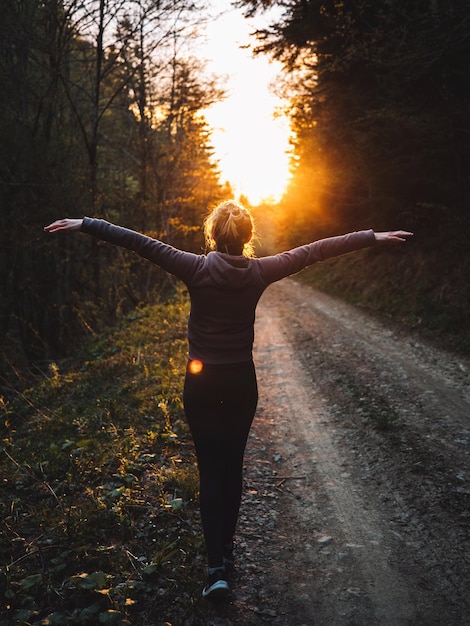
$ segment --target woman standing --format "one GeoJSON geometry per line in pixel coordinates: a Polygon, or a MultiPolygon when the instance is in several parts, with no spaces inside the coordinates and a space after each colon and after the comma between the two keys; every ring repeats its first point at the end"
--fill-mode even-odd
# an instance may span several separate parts
{"type": "Polygon", "coordinates": [[[202,592],[204,597],[225,597],[229,592],[226,572],[233,564],[233,544],[242,492],[242,475],[244,451],[258,400],[256,375],[252,358],[256,306],[264,290],[272,283],[295,273],[316,262],[384,242],[401,243],[413,234],[406,231],[376,232],[368,230],[320,240],[276,255],[259,258],[252,257],[253,222],[250,211],[234,201],[226,201],[215,208],[205,221],[205,236],[210,252],[206,255],[198,255],[179,250],[160,241],[98,219],[63,219],[54,222],[44,229],[52,233],[60,231],[81,231],[113,244],[132,250],[183,281],[188,288],[191,304],[188,326],[189,352],[183,394],[184,407],[196,450],[200,479],[200,511],[209,564],[209,579],[202,592]]]}

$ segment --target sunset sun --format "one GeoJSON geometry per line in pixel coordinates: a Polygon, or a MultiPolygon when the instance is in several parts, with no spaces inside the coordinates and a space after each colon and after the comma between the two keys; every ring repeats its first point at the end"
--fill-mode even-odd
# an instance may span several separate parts
{"type": "Polygon", "coordinates": [[[238,12],[229,11],[208,26],[208,40],[206,52],[210,69],[226,78],[227,97],[205,111],[205,117],[213,129],[212,140],[222,179],[230,183],[236,196],[245,195],[251,203],[256,204],[263,200],[279,200],[287,184],[289,173],[289,127],[286,119],[275,114],[281,102],[272,92],[271,86],[280,68],[263,57],[252,57],[250,50],[240,47],[249,44],[249,34],[253,28],[238,12]]]}

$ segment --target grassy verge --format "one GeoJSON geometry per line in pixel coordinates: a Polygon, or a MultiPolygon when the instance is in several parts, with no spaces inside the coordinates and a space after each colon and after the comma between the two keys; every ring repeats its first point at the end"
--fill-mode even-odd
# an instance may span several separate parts
{"type": "Polygon", "coordinates": [[[441,345],[463,354],[470,355],[470,318],[469,314],[470,288],[468,280],[470,273],[470,257],[467,251],[467,243],[463,242],[459,251],[459,242],[452,240],[450,249],[443,249],[442,245],[435,245],[430,241],[423,242],[418,241],[406,245],[406,249],[401,247],[373,248],[318,264],[300,274],[299,279],[345,300],[367,308],[418,331],[423,335],[441,345]]]}
{"type": "Polygon", "coordinates": [[[198,623],[200,584],[206,571],[197,508],[197,472],[188,429],[183,417],[181,394],[186,355],[186,330],[187,304],[182,294],[170,302],[137,310],[112,331],[85,346],[85,356],[66,369],[52,363],[48,377],[33,388],[25,390],[9,401],[0,398],[2,444],[0,454],[1,482],[0,595],[2,599],[1,625],[26,624],[129,624],[198,623]]]}

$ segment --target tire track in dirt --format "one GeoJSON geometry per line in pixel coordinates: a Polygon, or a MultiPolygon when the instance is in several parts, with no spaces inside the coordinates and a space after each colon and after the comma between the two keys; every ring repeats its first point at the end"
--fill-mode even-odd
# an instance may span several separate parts
{"type": "MultiPolygon", "coordinates": [[[[278,343],[275,347],[277,364],[269,368],[269,382],[264,380],[266,390],[273,387],[279,388],[288,376],[290,391],[283,397],[271,389],[286,419],[279,418],[278,433],[294,444],[277,442],[277,448],[297,475],[306,476],[301,490],[297,490],[299,500],[304,503],[298,513],[308,531],[309,522],[313,519],[316,527],[306,544],[299,542],[299,552],[319,549],[323,558],[330,555],[337,561],[332,568],[339,576],[337,589],[332,578],[333,588],[320,590],[330,607],[319,607],[315,597],[318,591],[316,558],[310,570],[304,561],[301,568],[303,581],[301,594],[304,606],[300,608],[304,620],[309,617],[308,623],[340,623],[343,618],[347,624],[353,618],[359,623],[390,625],[407,622],[414,616],[408,583],[396,574],[389,565],[390,539],[384,536],[383,523],[379,515],[365,504],[362,495],[342,468],[342,461],[326,427],[328,415],[314,394],[308,392],[308,383],[299,372],[286,371],[286,365],[292,358],[290,347],[278,343]],[[321,490],[321,497],[313,495],[313,501],[309,505],[310,491],[314,494],[321,490]],[[355,563],[351,568],[346,565],[346,559],[355,563]],[[326,511],[319,510],[326,504],[326,511]],[[312,583],[311,588],[308,581],[309,575],[312,583]],[[345,575],[347,568],[352,571],[345,575]]],[[[271,318],[267,330],[274,339],[277,330],[276,321],[271,318]]],[[[290,590],[295,599],[294,584],[290,590]]]]}

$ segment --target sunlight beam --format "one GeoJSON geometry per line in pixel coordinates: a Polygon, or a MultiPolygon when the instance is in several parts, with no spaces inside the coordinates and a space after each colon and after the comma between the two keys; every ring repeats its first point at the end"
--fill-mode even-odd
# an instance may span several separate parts
{"type": "Polygon", "coordinates": [[[238,196],[243,193],[254,205],[267,198],[277,201],[285,188],[289,174],[289,126],[286,118],[274,115],[281,102],[271,91],[270,84],[275,81],[280,68],[279,64],[271,63],[263,56],[253,58],[249,50],[240,47],[249,43],[249,34],[255,27],[254,23],[243,18],[239,11],[231,9],[207,26],[207,43],[203,52],[207,59],[209,70],[219,75],[227,76],[227,98],[206,110],[205,117],[214,130],[212,140],[221,171],[223,181],[228,180],[238,196]]]}

